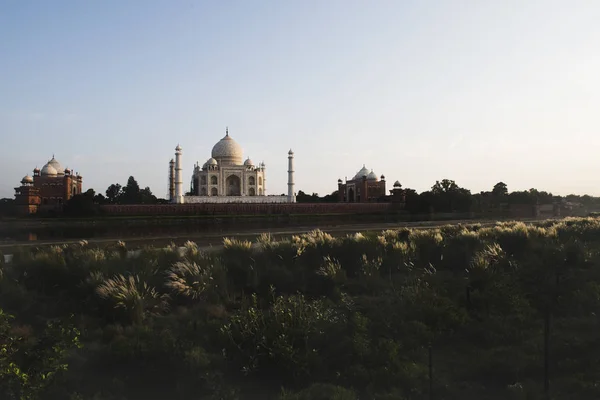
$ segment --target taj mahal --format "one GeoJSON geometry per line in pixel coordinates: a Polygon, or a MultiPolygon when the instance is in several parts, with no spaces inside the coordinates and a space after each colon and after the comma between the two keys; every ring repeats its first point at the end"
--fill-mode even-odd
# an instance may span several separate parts
{"type": "Polygon", "coordinates": [[[267,194],[266,166],[264,162],[256,164],[249,158],[244,161],[242,148],[230,135],[227,127],[225,136],[213,146],[210,158],[203,164],[196,163],[193,168],[189,192],[185,194],[183,188],[182,148],[178,144],[175,150],[175,160],[171,159],[169,163],[169,201],[178,204],[209,203],[293,203],[297,200],[294,191],[294,154],[290,148],[288,155],[288,196],[272,196],[267,194]]]}

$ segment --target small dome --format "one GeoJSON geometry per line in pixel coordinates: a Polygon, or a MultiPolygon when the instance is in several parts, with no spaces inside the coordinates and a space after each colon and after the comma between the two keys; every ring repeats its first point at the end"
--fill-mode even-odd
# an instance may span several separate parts
{"type": "Polygon", "coordinates": [[[354,180],[361,179],[362,179],[363,176],[368,176],[369,174],[369,170],[363,165],[362,169],[358,171],[356,175],[354,176],[354,180]]]}
{"type": "Polygon", "coordinates": [[[395,181],[394,185],[392,186],[397,187],[401,187],[401,185],[399,181],[395,181]]]}
{"type": "Polygon", "coordinates": [[[293,155],[294,154],[291,148],[288,153],[289,155],[293,155]]]}
{"type": "Polygon", "coordinates": [[[385,176],[382,174],[380,178],[381,180],[385,180],[385,176]]]}
{"type": "Polygon", "coordinates": [[[249,159],[248,157],[244,163],[245,166],[252,166],[255,164],[251,161],[250,157],[249,159]]]}
{"type": "Polygon", "coordinates": [[[376,174],[375,174],[373,170],[371,170],[369,174],[367,176],[367,180],[376,181],[378,180],[378,178],[376,174]]]}
{"type": "Polygon", "coordinates": [[[40,173],[40,169],[37,167],[32,171],[35,173],[40,173]]]}
{"type": "Polygon", "coordinates": [[[214,145],[211,155],[221,163],[237,165],[241,165],[243,162],[243,151],[240,145],[234,140],[230,137],[227,129],[226,136],[214,145]]]}
{"type": "Polygon", "coordinates": [[[216,159],[211,157],[211,158],[207,160],[206,165],[218,165],[218,163],[216,159]]]}
{"type": "Polygon", "coordinates": [[[182,149],[179,144],[178,144],[176,148],[174,149],[178,152],[182,151],[182,149]]]}
{"type": "Polygon", "coordinates": [[[21,180],[22,185],[23,184],[29,184],[33,183],[33,178],[31,176],[27,175],[21,180]]]}
{"type": "Polygon", "coordinates": [[[56,169],[49,163],[48,163],[42,168],[41,173],[41,175],[44,176],[57,176],[58,173],[56,169]]]}

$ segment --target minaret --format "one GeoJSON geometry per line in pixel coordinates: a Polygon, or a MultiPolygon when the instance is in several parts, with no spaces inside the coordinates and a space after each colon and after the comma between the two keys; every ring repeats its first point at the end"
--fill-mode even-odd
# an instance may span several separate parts
{"type": "Polygon", "coordinates": [[[175,196],[175,163],[174,159],[171,159],[169,163],[169,187],[168,185],[169,200],[170,202],[174,202],[175,196]]]}
{"type": "Polygon", "coordinates": [[[290,149],[288,153],[288,194],[287,199],[288,203],[296,203],[296,197],[294,193],[294,162],[293,164],[294,156],[294,152],[290,149]]]}
{"type": "Polygon", "coordinates": [[[177,144],[175,155],[175,196],[174,203],[181,204],[183,203],[183,188],[182,165],[182,148],[177,144]]]}

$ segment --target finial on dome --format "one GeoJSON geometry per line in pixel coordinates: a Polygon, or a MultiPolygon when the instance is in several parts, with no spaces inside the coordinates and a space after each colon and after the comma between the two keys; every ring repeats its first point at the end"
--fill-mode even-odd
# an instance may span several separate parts
{"type": "Polygon", "coordinates": [[[229,136],[228,131],[228,127],[226,127],[226,136],[229,136]]]}

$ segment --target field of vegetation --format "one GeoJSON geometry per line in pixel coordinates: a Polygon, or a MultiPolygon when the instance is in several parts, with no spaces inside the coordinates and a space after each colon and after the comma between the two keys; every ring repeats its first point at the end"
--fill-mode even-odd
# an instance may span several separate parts
{"type": "Polygon", "coordinates": [[[191,241],[182,250],[174,246],[165,249],[147,248],[130,258],[124,242],[103,250],[81,244],[16,252],[12,263],[0,267],[0,399],[129,399],[279,399],[284,400],[333,399],[543,399],[547,390],[551,399],[600,399],[600,222],[597,218],[555,220],[533,225],[516,222],[499,223],[492,227],[451,225],[435,229],[403,229],[335,238],[318,231],[277,242],[265,234],[254,243],[224,239],[224,249],[203,254],[191,241]]]}

